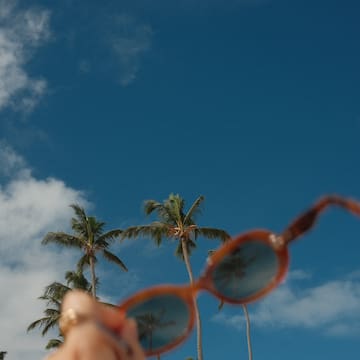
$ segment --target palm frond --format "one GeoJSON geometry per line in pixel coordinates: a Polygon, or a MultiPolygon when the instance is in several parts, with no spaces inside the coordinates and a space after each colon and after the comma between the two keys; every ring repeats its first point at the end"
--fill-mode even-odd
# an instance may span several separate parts
{"type": "Polygon", "coordinates": [[[144,211],[146,215],[150,215],[153,211],[157,210],[158,208],[162,206],[162,204],[154,200],[146,200],[144,203],[144,211]]]}
{"type": "Polygon", "coordinates": [[[46,306],[53,306],[59,308],[60,308],[63,295],[61,295],[57,297],[47,296],[40,296],[39,299],[42,300],[46,301],[46,306]]]}
{"type": "Polygon", "coordinates": [[[63,340],[59,339],[50,339],[47,344],[46,346],[46,350],[48,350],[52,349],[57,348],[61,345],[63,344],[63,340]]]}
{"type": "Polygon", "coordinates": [[[41,318],[31,323],[27,328],[27,332],[28,332],[36,328],[37,327],[41,328],[43,323],[47,321],[48,320],[45,316],[44,318],[41,318]]]}
{"type": "Polygon", "coordinates": [[[171,194],[168,199],[164,200],[164,202],[160,203],[154,200],[149,200],[145,201],[144,206],[144,210],[146,215],[150,215],[154,210],[157,214],[157,215],[161,222],[173,225],[177,224],[178,217],[176,211],[174,211],[174,201],[170,198],[174,195],[171,194]]]}
{"type": "Polygon", "coordinates": [[[74,210],[76,217],[80,220],[85,222],[87,218],[87,216],[83,207],[78,204],[77,204],[74,203],[69,206],[74,210]]]}
{"type": "Polygon", "coordinates": [[[167,222],[178,226],[182,223],[185,216],[183,210],[185,203],[184,199],[179,196],[181,195],[170,193],[169,198],[164,201],[164,208],[166,209],[166,213],[168,217],[168,218],[167,222]]]}
{"type": "Polygon", "coordinates": [[[37,327],[44,330],[41,331],[42,336],[45,336],[48,331],[53,327],[57,325],[60,315],[60,310],[52,309],[51,310],[53,311],[46,311],[44,312],[46,316],[35,321],[30,324],[27,328],[27,332],[31,331],[32,330],[37,327]]]}
{"type": "Polygon", "coordinates": [[[59,312],[58,316],[55,317],[50,321],[46,323],[41,333],[43,337],[44,336],[45,336],[49,330],[57,326],[58,326],[58,322],[60,318],[60,312],[59,312]]]}
{"type": "Polygon", "coordinates": [[[89,290],[90,284],[88,280],[87,280],[82,272],[76,271],[67,271],[65,275],[65,279],[67,280],[67,284],[70,285],[72,289],[81,289],[87,291],[89,290]]]}
{"type": "Polygon", "coordinates": [[[184,225],[192,225],[194,222],[194,218],[197,214],[201,212],[201,210],[200,206],[205,199],[205,197],[201,195],[193,202],[193,203],[189,210],[188,211],[184,219],[184,225]]]}
{"type": "Polygon", "coordinates": [[[109,241],[103,238],[101,239],[94,239],[94,244],[92,245],[93,249],[97,252],[98,251],[102,251],[100,250],[108,248],[110,244],[109,245],[109,241]]]}
{"type": "Polygon", "coordinates": [[[202,236],[208,239],[219,239],[223,242],[224,242],[230,239],[230,235],[224,230],[219,229],[215,228],[205,227],[199,227],[194,230],[196,236],[202,236]]]}
{"type": "Polygon", "coordinates": [[[45,317],[52,318],[56,317],[60,315],[60,308],[56,309],[50,308],[48,308],[44,310],[44,314],[47,316],[45,317]]]}
{"type": "Polygon", "coordinates": [[[115,230],[111,230],[103,234],[96,239],[96,243],[104,241],[104,240],[109,241],[109,240],[112,241],[116,239],[116,238],[120,238],[123,232],[123,230],[119,229],[113,229],[115,230]]]}
{"type": "Polygon", "coordinates": [[[84,269],[88,267],[90,265],[89,256],[90,255],[84,254],[79,260],[77,264],[77,271],[81,273],[82,273],[84,269]]]}
{"type": "Polygon", "coordinates": [[[168,236],[170,226],[161,222],[154,222],[148,225],[130,227],[124,230],[121,236],[122,240],[126,238],[133,238],[135,239],[141,237],[148,237],[153,239],[157,245],[160,245],[163,238],[168,236]]]}
{"type": "Polygon", "coordinates": [[[45,289],[43,296],[39,298],[48,301],[48,304],[60,303],[60,302],[67,291],[72,290],[68,287],[63,284],[58,282],[53,282],[52,284],[48,285],[45,289]]]}
{"type": "Polygon", "coordinates": [[[81,248],[82,244],[82,239],[76,236],[62,232],[50,232],[46,234],[41,243],[44,245],[51,243],[61,245],[66,247],[70,247],[81,248]]]}
{"type": "Polygon", "coordinates": [[[169,215],[171,215],[172,220],[177,224],[181,223],[183,221],[184,217],[183,209],[185,204],[184,199],[183,199],[177,194],[170,194],[168,199],[166,200],[165,200],[164,204],[168,211],[169,215]]]}
{"type": "MultiPolygon", "coordinates": [[[[95,217],[91,216],[87,218],[87,222],[89,227],[88,230],[88,232],[90,231],[94,236],[95,238],[99,237],[103,233],[103,229],[105,225],[105,222],[98,221],[95,217]]],[[[88,233],[87,236],[91,235],[88,233]]]]}
{"type": "Polygon", "coordinates": [[[121,267],[124,271],[128,271],[127,267],[125,265],[121,260],[121,259],[114,254],[105,249],[103,249],[103,254],[106,259],[111,262],[115,263],[121,267]]]}
{"type": "Polygon", "coordinates": [[[85,212],[84,208],[77,204],[71,204],[70,206],[74,211],[76,216],[71,219],[71,226],[75,233],[84,236],[86,236],[87,232],[87,224],[88,218],[85,212]]]}

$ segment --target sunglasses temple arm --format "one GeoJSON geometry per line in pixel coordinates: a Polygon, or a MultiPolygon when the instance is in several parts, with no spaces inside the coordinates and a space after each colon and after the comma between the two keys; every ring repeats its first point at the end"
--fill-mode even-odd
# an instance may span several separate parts
{"type": "Polygon", "coordinates": [[[327,196],[322,199],[316,203],[312,208],[305,212],[292,222],[282,234],[281,236],[284,243],[287,244],[303,235],[313,227],[318,217],[324,210],[330,206],[339,206],[360,217],[360,203],[350,199],[346,199],[338,196],[327,196]]]}

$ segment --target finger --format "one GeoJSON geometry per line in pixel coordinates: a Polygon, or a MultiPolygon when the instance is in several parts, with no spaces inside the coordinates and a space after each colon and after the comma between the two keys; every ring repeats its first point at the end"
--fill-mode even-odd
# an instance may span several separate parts
{"type": "Polygon", "coordinates": [[[137,324],[135,320],[130,318],[131,319],[126,319],[122,333],[124,340],[129,341],[135,339],[135,341],[138,337],[137,324]]]}
{"type": "Polygon", "coordinates": [[[133,358],[139,360],[145,359],[145,355],[143,350],[139,342],[138,337],[137,325],[135,320],[133,319],[127,319],[124,325],[123,329],[121,333],[122,337],[131,349],[133,358]]]}
{"type": "Polygon", "coordinates": [[[103,327],[99,327],[95,322],[87,322],[75,328],[70,332],[64,347],[65,351],[63,355],[67,355],[61,359],[72,360],[100,360],[98,359],[107,360],[127,360],[123,353],[121,358],[117,356],[122,352],[118,350],[117,345],[113,338],[109,334],[109,332],[104,331],[103,327]]]}
{"type": "MultiPolygon", "coordinates": [[[[68,343],[72,348],[77,347],[77,355],[76,359],[97,360],[101,359],[104,360],[143,360],[145,359],[139,351],[139,344],[130,345],[120,337],[117,336],[102,325],[93,323],[85,323],[82,329],[80,328],[72,333],[71,338],[68,343]],[[75,346],[71,346],[72,342],[75,346]]],[[[127,327],[127,323],[125,323],[123,328],[127,327]]],[[[134,341],[133,335],[131,338],[132,342],[134,341]]]]}
{"type": "Polygon", "coordinates": [[[126,354],[126,351],[120,347],[114,335],[106,328],[98,323],[91,321],[87,321],[73,328],[68,335],[65,342],[50,360],[131,360],[126,354]]]}
{"type": "Polygon", "coordinates": [[[125,313],[121,311],[116,307],[112,308],[110,306],[106,306],[97,302],[88,294],[82,291],[78,290],[74,290],[67,293],[64,298],[62,304],[62,310],[63,312],[69,309],[73,309],[76,313],[84,315],[90,319],[92,319],[97,322],[99,322],[113,330],[120,330],[123,322],[125,318],[125,313]]]}
{"type": "Polygon", "coordinates": [[[90,341],[90,345],[98,344],[97,348],[93,351],[91,350],[92,346],[83,347],[80,354],[88,353],[92,356],[101,350],[103,344],[107,343],[109,348],[119,356],[118,359],[129,359],[133,358],[138,360],[145,359],[143,351],[138,341],[136,321],[125,318],[125,313],[120,311],[116,308],[112,308],[99,303],[86,293],[78,290],[74,290],[66,294],[62,304],[62,312],[72,309],[77,313],[88,320],[83,323],[72,328],[67,337],[67,344],[76,346],[67,346],[66,349],[79,348],[85,338],[86,339],[89,346],[89,336],[84,336],[74,342],[70,340],[77,336],[79,331],[82,332],[84,328],[94,325],[102,336],[99,336],[90,341]],[[97,340],[103,339],[99,344],[97,340]]]}

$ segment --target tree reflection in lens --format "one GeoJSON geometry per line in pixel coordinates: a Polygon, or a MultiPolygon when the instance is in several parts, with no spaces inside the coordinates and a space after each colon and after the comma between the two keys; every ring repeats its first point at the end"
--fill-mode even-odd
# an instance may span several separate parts
{"type": "Polygon", "coordinates": [[[174,321],[168,321],[166,322],[162,321],[165,311],[165,309],[163,309],[157,314],[149,312],[142,315],[137,315],[136,319],[138,327],[139,338],[141,342],[145,342],[148,344],[146,348],[153,351],[153,333],[157,330],[165,327],[172,326],[176,325],[174,321]]]}
{"type": "Polygon", "coordinates": [[[138,327],[139,340],[145,351],[155,351],[174,342],[184,335],[188,329],[190,317],[188,305],[179,297],[171,294],[172,295],[159,295],[138,304],[131,308],[127,312],[128,316],[136,320],[138,327]]]}
{"type": "Polygon", "coordinates": [[[249,241],[241,245],[223,259],[215,269],[212,275],[215,287],[219,293],[223,294],[227,298],[239,301],[244,298],[252,296],[267,286],[276,275],[278,270],[278,262],[276,254],[268,244],[260,241],[249,241]]]}

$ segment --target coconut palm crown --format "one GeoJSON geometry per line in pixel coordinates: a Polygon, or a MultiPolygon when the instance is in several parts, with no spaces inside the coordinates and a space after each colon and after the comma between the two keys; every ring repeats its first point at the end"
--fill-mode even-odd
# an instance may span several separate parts
{"type": "MultiPolygon", "coordinates": [[[[176,251],[176,255],[184,260],[190,280],[190,284],[194,282],[193,274],[189,258],[193,249],[196,247],[196,241],[199,236],[209,239],[219,239],[222,241],[229,239],[229,234],[225,231],[220,229],[208,227],[200,227],[195,222],[195,218],[201,211],[200,207],[204,200],[204,196],[199,196],[192,204],[187,212],[185,210],[185,201],[177,194],[170,194],[168,198],[162,202],[154,200],[147,200],[144,204],[144,209],[146,216],[155,213],[159,220],[146,225],[134,226],[124,230],[121,236],[123,239],[128,238],[149,237],[153,239],[158,246],[164,238],[170,239],[172,238],[178,240],[176,251]]],[[[198,360],[202,360],[201,321],[197,305],[195,300],[195,310],[197,329],[197,344],[198,360]]]]}
{"type": "Polygon", "coordinates": [[[42,241],[42,244],[54,243],[66,247],[78,248],[84,253],[79,260],[77,265],[80,272],[86,267],[90,268],[92,291],[92,296],[96,298],[96,282],[95,265],[97,261],[97,254],[101,253],[105,259],[118,265],[126,272],[127,268],[120,258],[108,250],[111,243],[122,234],[122,230],[116,229],[106,232],[104,232],[105,223],[98,221],[94,216],[87,216],[84,209],[77,204],[72,204],[71,207],[74,211],[75,215],[71,220],[71,227],[74,233],[75,234],[68,234],[64,232],[50,232],[46,234],[42,241]]]}
{"type": "Polygon", "coordinates": [[[219,239],[224,242],[231,236],[225,231],[220,229],[208,227],[200,227],[195,222],[195,218],[201,211],[200,207],[204,200],[204,196],[199,196],[194,202],[186,213],[184,212],[185,202],[179,195],[170,194],[168,198],[161,203],[154,200],[147,200],[144,204],[144,210],[146,215],[156,213],[159,220],[147,225],[136,226],[130,227],[122,232],[121,239],[129,238],[148,237],[153,239],[157,245],[161,245],[163,238],[174,238],[179,240],[176,251],[176,255],[185,260],[183,245],[184,243],[187,255],[191,255],[192,250],[197,247],[195,242],[199,236],[209,239],[219,239]]]}

